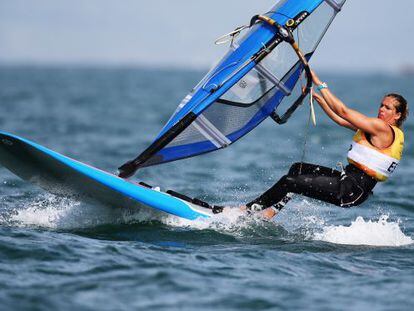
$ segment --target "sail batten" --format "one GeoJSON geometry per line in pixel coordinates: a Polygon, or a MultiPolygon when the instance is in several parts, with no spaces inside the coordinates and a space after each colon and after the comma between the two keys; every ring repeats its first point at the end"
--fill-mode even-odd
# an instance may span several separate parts
{"type": "Polygon", "coordinates": [[[201,131],[205,132],[211,139],[209,140],[213,140],[218,143],[217,144],[219,148],[223,148],[231,144],[231,141],[212,124],[205,116],[201,115],[194,122],[193,124],[201,131]]]}

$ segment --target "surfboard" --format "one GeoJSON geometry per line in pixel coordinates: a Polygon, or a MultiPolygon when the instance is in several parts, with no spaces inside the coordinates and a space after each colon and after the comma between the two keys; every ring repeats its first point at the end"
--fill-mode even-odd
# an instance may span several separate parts
{"type": "Polygon", "coordinates": [[[172,194],[156,190],[145,184],[139,184],[120,178],[115,175],[58,153],[29,140],[4,132],[0,132],[0,164],[22,179],[40,187],[54,195],[72,198],[82,201],[97,203],[116,208],[135,208],[139,209],[145,206],[163,212],[187,219],[192,220],[214,216],[213,211],[209,205],[196,199],[201,205],[193,204],[190,198],[171,191],[172,194]]]}

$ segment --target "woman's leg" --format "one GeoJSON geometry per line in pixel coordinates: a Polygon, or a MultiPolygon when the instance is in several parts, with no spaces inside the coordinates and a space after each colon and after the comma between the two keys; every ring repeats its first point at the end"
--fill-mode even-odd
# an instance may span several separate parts
{"type": "Polygon", "coordinates": [[[259,197],[246,205],[250,207],[254,204],[258,204],[264,208],[266,208],[281,202],[280,209],[289,201],[288,193],[294,193],[304,195],[316,199],[337,205],[341,204],[339,197],[341,173],[338,171],[328,168],[322,166],[304,163],[295,163],[291,168],[288,175],[283,176],[275,185],[259,197]]]}
{"type": "Polygon", "coordinates": [[[337,170],[319,165],[312,164],[308,163],[296,163],[291,166],[288,175],[306,175],[310,174],[312,175],[333,176],[340,176],[341,172],[337,171],[337,170]]]}

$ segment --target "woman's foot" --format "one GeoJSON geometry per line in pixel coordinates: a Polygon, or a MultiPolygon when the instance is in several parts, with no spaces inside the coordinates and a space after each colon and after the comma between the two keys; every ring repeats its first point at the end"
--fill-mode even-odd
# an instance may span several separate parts
{"type": "Polygon", "coordinates": [[[271,207],[266,209],[261,212],[262,217],[269,220],[276,216],[278,213],[278,211],[274,208],[271,207]]]}
{"type": "MultiPolygon", "coordinates": [[[[271,207],[269,208],[262,210],[259,212],[263,218],[271,220],[269,219],[271,219],[277,215],[278,213],[277,209],[271,207]]],[[[244,212],[249,211],[255,212],[255,210],[253,210],[253,211],[246,206],[242,206],[238,207],[244,212]]]]}

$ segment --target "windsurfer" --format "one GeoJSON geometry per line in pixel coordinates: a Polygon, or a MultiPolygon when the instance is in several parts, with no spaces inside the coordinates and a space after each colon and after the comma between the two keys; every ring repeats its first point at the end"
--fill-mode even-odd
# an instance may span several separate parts
{"type": "Polygon", "coordinates": [[[302,195],[346,208],[359,205],[367,199],[378,182],[386,181],[397,167],[402,156],[404,144],[404,134],[401,127],[408,115],[408,103],[401,95],[392,93],[385,96],[380,106],[377,117],[372,118],[348,107],[330,91],[327,85],[320,80],[316,73],[312,72],[313,82],[319,92],[314,92],[313,97],[329,117],[339,125],[355,132],[351,148],[348,153],[348,165],[341,171],[317,165],[304,163],[297,163],[292,166],[288,174],[284,176],[272,187],[259,197],[246,205],[248,210],[258,211],[262,209],[263,217],[272,218],[281,210],[290,199],[293,193],[302,195]]]}

